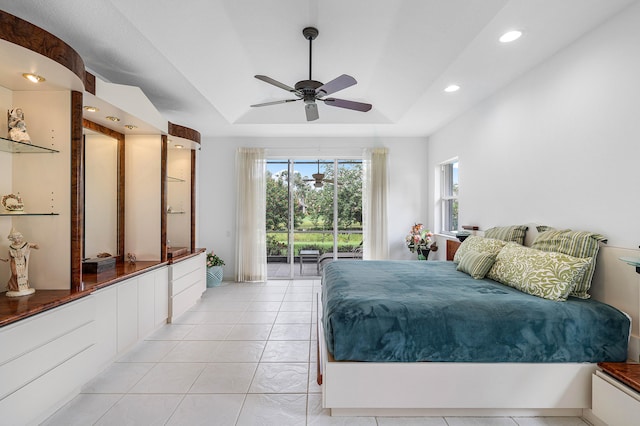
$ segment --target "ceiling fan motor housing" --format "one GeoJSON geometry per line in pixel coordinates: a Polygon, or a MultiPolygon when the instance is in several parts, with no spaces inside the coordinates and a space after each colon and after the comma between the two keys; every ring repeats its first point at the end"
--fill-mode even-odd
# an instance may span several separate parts
{"type": "Polygon", "coordinates": [[[294,88],[302,93],[304,103],[308,104],[310,103],[314,103],[316,99],[316,89],[324,84],[320,82],[313,80],[302,80],[295,84],[294,88]]]}

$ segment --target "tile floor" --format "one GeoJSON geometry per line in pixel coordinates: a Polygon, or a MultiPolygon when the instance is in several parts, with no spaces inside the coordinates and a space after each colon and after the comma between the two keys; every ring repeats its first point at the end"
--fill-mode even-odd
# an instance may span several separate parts
{"type": "Polygon", "coordinates": [[[175,323],[166,325],[125,354],[83,388],[82,393],[45,421],[44,425],[252,425],[417,425],[460,426],[473,425],[572,426],[589,424],[579,418],[471,418],[449,417],[403,418],[366,417],[350,418],[331,417],[321,406],[321,388],[315,383],[316,357],[314,296],[320,289],[319,279],[287,281],[270,281],[264,284],[223,283],[220,287],[207,289],[201,301],[175,323]]]}

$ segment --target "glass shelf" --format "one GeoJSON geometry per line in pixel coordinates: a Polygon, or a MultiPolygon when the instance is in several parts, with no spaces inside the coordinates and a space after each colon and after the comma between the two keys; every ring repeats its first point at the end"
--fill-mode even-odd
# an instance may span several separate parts
{"type": "Polygon", "coordinates": [[[27,143],[15,141],[5,138],[0,138],[0,151],[12,153],[58,153],[59,151],[49,148],[27,143]]]}
{"type": "Polygon", "coordinates": [[[638,273],[640,273],[640,257],[621,257],[618,259],[632,266],[635,266],[637,274],[638,273]]]}
{"type": "Polygon", "coordinates": [[[171,212],[167,212],[167,214],[175,214],[173,215],[178,214],[184,214],[187,212],[183,211],[169,211],[171,212]]]}
{"type": "Polygon", "coordinates": [[[51,212],[49,213],[39,213],[19,212],[10,212],[2,211],[4,212],[0,212],[0,216],[56,216],[60,214],[58,213],[51,212]]]}
{"type": "Polygon", "coordinates": [[[167,177],[167,181],[170,182],[185,182],[185,180],[179,178],[168,176],[167,177]]]}

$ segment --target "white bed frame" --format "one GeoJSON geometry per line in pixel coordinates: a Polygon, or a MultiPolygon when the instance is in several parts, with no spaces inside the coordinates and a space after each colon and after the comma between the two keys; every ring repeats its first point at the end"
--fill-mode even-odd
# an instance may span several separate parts
{"type": "MultiPolygon", "coordinates": [[[[495,363],[388,363],[335,361],[328,352],[323,338],[318,338],[320,376],[324,408],[329,408],[333,416],[544,416],[582,416],[582,410],[591,408],[591,377],[597,365],[586,363],[551,364],[495,363]]],[[[318,336],[324,336],[320,317],[318,323],[318,336]]]]}
{"type": "MultiPolygon", "coordinates": [[[[591,382],[598,365],[589,363],[562,363],[554,364],[517,363],[403,363],[347,362],[333,360],[326,347],[321,317],[322,307],[318,301],[318,347],[318,379],[322,387],[323,407],[330,409],[333,416],[581,416],[591,411],[591,382]]],[[[621,285],[637,287],[635,273],[622,278],[605,271],[624,271],[616,257],[625,252],[608,247],[602,249],[598,259],[600,272],[600,288],[592,292],[594,298],[613,305],[632,315],[635,325],[638,317],[638,290],[635,289],[635,300],[626,293],[616,296],[621,285]],[[614,289],[604,290],[603,282],[614,282],[614,289]]],[[[638,360],[638,337],[632,335],[628,358],[638,360]]]]}

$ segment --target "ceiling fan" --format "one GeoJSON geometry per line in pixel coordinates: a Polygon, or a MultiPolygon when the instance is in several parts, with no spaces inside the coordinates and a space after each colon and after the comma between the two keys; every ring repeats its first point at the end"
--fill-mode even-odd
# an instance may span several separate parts
{"type": "Polygon", "coordinates": [[[314,187],[317,188],[322,188],[325,182],[333,184],[335,180],[331,179],[325,179],[325,175],[324,173],[320,173],[319,166],[320,166],[320,162],[318,159],[318,169],[317,173],[313,174],[312,175],[312,179],[302,179],[306,182],[314,182],[314,187]]]}
{"type": "Polygon", "coordinates": [[[347,100],[334,98],[327,98],[326,96],[356,84],[358,83],[354,78],[346,74],[341,75],[327,83],[323,83],[312,79],[312,41],[317,37],[319,33],[317,29],[313,27],[306,27],[302,32],[304,36],[309,42],[309,79],[297,82],[293,88],[264,75],[255,75],[255,78],[290,92],[298,98],[296,99],[287,99],[251,105],[251,107],[260,107],[304,100],[306,116],[307,121],[313,121],[319,118],[316,101],[323,101],[325,105],[365,112],[369,111],[373,106],[370,104],[347,100]]]}

